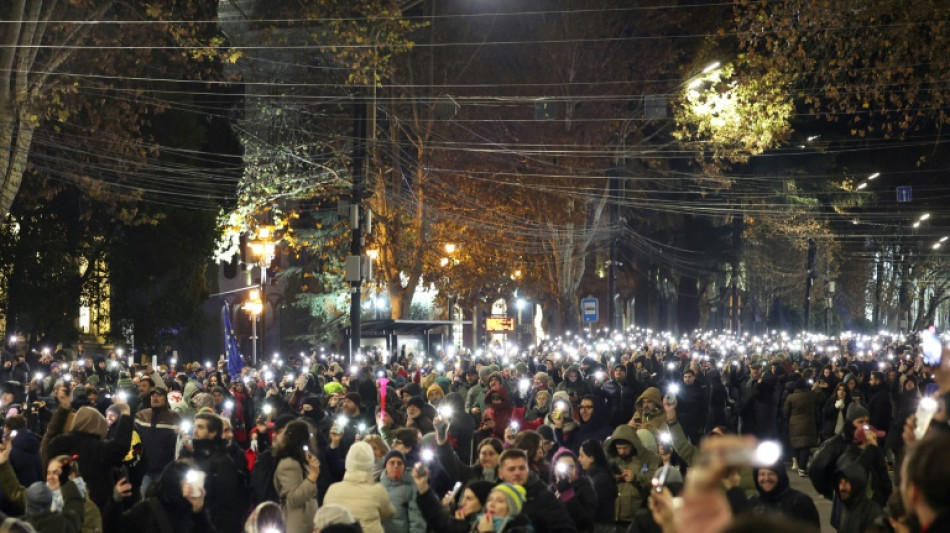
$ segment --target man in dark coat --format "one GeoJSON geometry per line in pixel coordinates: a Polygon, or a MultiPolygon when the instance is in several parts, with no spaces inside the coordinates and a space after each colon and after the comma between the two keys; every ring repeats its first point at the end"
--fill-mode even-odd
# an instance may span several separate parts
{"type": "Polygon", "coordinates": [[[633,416],[634,406],[638,393],[630,384],[627,378],[627,370],[625,366],[621,364],[617,364],[613,369],[611,379],[605,382],[602,387],[603,392],[607,398],[610,414],[609,419],[609,423],[611,427],[626,423],[633,416]]]}
{"type": "Polygon", "coordinates": [[[705,424],[709,406],[707,402],[707,394],[703,387],[699,384],[695,373],[692,369],[688,368],[683,371],[682,382],[677,399],[679,418],[681,424],[690,441],[694,444],[698,444],[701,437],[705,432],[705,424]]]}
{"type": "Polygon", "coordinates": [[[220,416],[209,413],[198,413],[195,418],[193,432],[193,452],[183,451],[182,457],[192,456],[202,470],[206,473],[205,484],[206,495],[205,504],[218,531],[225,533],[240,533],[243,529],[243,520],[246,507],[246,500],[237,467],[232,461],[226,450],[226,443],[222,437],[224,429],[220,416]]]}
{"type": "Polygon", "coordinates": [[[871,373],[867,396],[867,407],[870,417],[870,425],[878,429],[887,431],[891,428],[892,418],[892,408],[891,393],[885,381],[883,373],[875,371],[871,373]]]}
{"type": "Polygon", "coordinates": [[[884,514],[880,506],[865,495],[867,472],[858,463],[851,463],[838,470],[836,474],[837,484],[836,494],[837,500],[841,502],[841,506],[834,509],[831,519],[832,524],[839,533],[863,533],[869,530],[876,520],[884,514]]]}
{"type": "Polygon", "coordinates": [[[523,511],[530,519],[536,533],[576,533],[577,529],[568,513],[564,503],[560,501],[534,473],[529,471],[527,456],[523,450],[515,449],[510,449],[503,452],[499,460],[498,474],[500,481],[522,486],[525,490],[526,496],[523,511]]]}
{"type": "Polygon", "coordinates": [[[142,482],[141,490],[143,499],[147,496],[148,485],[160,478],[162,470],[175,459],[175,450],[177,442],[177,433],[180,422],[179,415],[170,410],[167,400],[167,391],[163,387],[152,390],[148,398],[150,407],[137,412],[135,416],[135,426],[141,440],[143,453],[142,462],[145,477],[142,482]]]}
{"type": "Polygon", "coordinates": [[[816,506],[811,497],[806,494],[791,488],[784,464],[780,461],[769,467],[758,468],[754,470],[754,479],[758,495],[751,498],[749,504],[752,511],[756,513],[763,513],[774,512],[780,514],[783,518],[801,521],[813,526],[815,530],[820,530],[820,517],[816,506]]]}

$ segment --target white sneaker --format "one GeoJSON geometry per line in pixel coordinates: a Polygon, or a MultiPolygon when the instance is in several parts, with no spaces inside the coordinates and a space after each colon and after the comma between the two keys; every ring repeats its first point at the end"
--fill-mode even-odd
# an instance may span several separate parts
{"type": "Polygon", "coordinates": [[[805,477],[807,476],[807,472],[803,469],[798,469],[798,475],[801,477],[805,477]]]}
{"type": "Polygon", "coordinates": [[[797,458],[793,458],[792,465],[792,469],[795,470],[800,470],[798,465],[798,461],[797,458]]]}

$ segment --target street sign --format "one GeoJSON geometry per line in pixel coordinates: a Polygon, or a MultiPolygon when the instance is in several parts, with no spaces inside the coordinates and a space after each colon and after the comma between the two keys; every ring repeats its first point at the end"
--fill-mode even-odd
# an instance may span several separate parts
{"type": "Polygon", "coordinates": [[[510,318],[488,317],[490,318],[486,318],[486,331],[491,332],[505,332],[514,331],[515,327],[515,323],[514,319],[510,318]]]}
{"type": "Polygon", "coordinates": [[[896,201],[899,203],[908,203],[912,201],[912,186],[900,186],[896,188],[896,201]]]}
{"type": "Polygon", "coordinates": [[[584,298],[581,302],[581,306],[583,318],[583,322],[588,323],[596,322],[599,320],[598,303],[598,298],[584,298]]]}

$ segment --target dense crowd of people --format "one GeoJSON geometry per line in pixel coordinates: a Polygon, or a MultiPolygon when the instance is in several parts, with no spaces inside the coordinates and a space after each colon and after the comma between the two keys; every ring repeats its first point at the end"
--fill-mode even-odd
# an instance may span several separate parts
{"type": "Polygon", "coordinates": [[[268,532],[463,533],[473,532],[602,533],[628,532],[815,531],[829,525],[841,532],[950,532],[950,433],[944,396],[950,393],[950,353],[933,355],[918,337],[898,335],[789,336],[777,333],[757,337],[698,332],[681,338],[640,329],[552,339],[518,352],[497,344],[486,351],[423,353],[366,351],[348,365],[322,350],[250,365],[239,360],[187,361],[170,351],[154,358],[127,356],[119,350],[91,358],[7,347],[0,368],[0,413],[4,417],[0,456],[0,531],[268,532]],[[822,524],[814,498],[791,487],[790,476],[807,477],[815,492],[832,503],[830,524],[822,524]]]}

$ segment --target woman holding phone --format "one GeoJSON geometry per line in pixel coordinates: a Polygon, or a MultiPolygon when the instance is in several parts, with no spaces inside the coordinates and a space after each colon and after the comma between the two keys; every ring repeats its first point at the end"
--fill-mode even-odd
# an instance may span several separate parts
{"type": "Polygon", "coordinates": [[[318,506],[316,484],[320,469],[319,461],[309,448],[316,445],[311,442],[309,428],[306,423],[299,421],[289,422],[284,430],[283,437],[273,446],[273,456],[277,466],[274,476],[274,485],[281,502],[288,532],[308,531],[318,506]]]}

